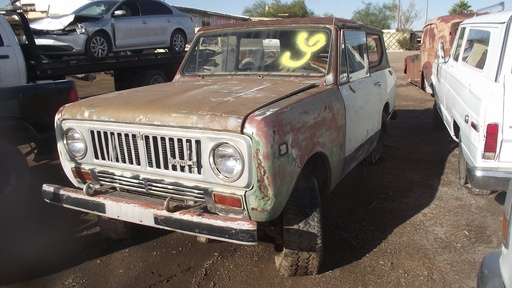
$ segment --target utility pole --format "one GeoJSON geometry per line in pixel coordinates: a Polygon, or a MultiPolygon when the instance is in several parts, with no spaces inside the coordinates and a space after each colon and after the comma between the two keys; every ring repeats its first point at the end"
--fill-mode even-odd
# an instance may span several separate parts
{"type": "Polygon", "coordinates": [[[398,10],[397,23],[398,21],[397,26],[397,30],[399,31],[403,30],[401,28],[401,14],[400,16],[401,10],[401,0],[398,0],[398,10]]]}
{"type": "Polygon", "coordinates": [[[425,25],[428,21],[428,5],[429,1],[427,0],[426,1],[426,7],[425,12],[426,10],[425,15],[425,25]]]}

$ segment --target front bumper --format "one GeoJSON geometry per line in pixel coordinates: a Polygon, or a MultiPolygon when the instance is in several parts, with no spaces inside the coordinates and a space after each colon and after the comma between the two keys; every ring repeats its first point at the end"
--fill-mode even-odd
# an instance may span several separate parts
{"type": "Polygon", "coordinates": [[[47,202],[61,206],[129,222],[164,229],[195,235],[228,242],[249,245],[257,244],[257,225],[255,221],[224,216],[208,213],[203,210],[196,208],[183,209],[176,212],[167,212],[163,205],[157,203],[146,197],[128,197],[123,193],[114,191],[93,196],[86,196],[82,190],[50,184],[43,184],[42,191],[43,197],[47,202]]]}
{"type": "Polygon", "coordinates": [[[484,259],[482,260],[480,268],[478,272],[477,283],[477,288],[505,288],[502,276],[500,270],[500,264],[499,262],[501,254],[501,249],[490,253],[486,255],[484,259]]]}
{"type": "Polygon", "coordinates": [[[512,179],[512,170],[497,170],[495,169],[491,170],[487,169],[483,169],[473,166],[468,166],[467,171],[469,184],[470,182],[473,187],[479,189],[493,191],[505,191],[508,189],[509,183],[512,179]]]}
{"type": "Polygon", "coordinates": [[[83,34],[72,33],[67,35],[38,35],[34,37],[37,46],[39,51],[43,54],[70,55],[81,55],[85,54],[85,46],[87,39],[87,35],[83,34]]]}

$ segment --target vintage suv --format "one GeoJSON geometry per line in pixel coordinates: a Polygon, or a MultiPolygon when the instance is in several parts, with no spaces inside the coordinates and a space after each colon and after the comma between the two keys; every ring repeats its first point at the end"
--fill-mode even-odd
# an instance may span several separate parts
{"type": "Polygon", "coordinates": [[[505,191],[512,176],[512,49],[512,38],[510,33],[512,17],[512,12],[508,11],[474,17],[461,22],[449,56],[445,57],[442,43],[439,52],[439,56],[434,64],[432,80],[435,100],[438,112],[453,138],[459,142],[459,182],[474,194],[488,194],[492,191],[505,191]]]}
{"type": "Polygon", "coordinates": [[[354,21],[329,18],[304,18],[227,24],[203,28],[195,38],[173,82],[93,97],[62,108],[56,116],[56,127],[62,166],[69,179],[80,189],[44,184],[43,195],[48,202],[99,215],[99,226],[107,236],[116,237],[125,234],[124,224],[128,222],[177,231],[208,238],[243,244],[257,244],[259,230],[274,237],[277,251],[276,264],[282,274],[291,275],[317,274],[323,250],[321,203],[322,196],[331,191],[342,177],[363,160],[376,163],[382,152],[387,120],[394,117],[396,90],[396,76],[389,64],[382,33],[379,29],[354,21]]]}

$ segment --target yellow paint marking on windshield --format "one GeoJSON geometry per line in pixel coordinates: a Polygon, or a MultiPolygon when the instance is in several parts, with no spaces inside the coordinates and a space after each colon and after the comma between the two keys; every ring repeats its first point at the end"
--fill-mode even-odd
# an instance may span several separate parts
{"type": "Polygon", "coordinates": [[[305,53],[303,58],[299,60],[291,60],[291,52],[288,51],[284,53],[281,59],[282,66],[283,65],[291,68],[295,68],[300,66],[307,62],[311,57],[312,53],[320,49],[325,45],[326,41],[326,37],[324,33],[319,33],[313,36],[308,39],[308,32],[302,32],[298,34],[297,41],[297,46],[301,51],[305,53]]]}

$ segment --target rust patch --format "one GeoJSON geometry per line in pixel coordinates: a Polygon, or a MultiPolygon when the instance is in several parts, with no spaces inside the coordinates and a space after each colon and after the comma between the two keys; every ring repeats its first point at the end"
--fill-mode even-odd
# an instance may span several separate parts
{"type": "Polygon", "coordinates": [[[268,178],[268,174],[262,160],[261,150],[259,149],[255,149],[256,155],[256,160],[257,164],[256,167],[258,183],[258,188],[260,192],[260,194],[264,196],[266,199],[269,195],[268,178]]]}

